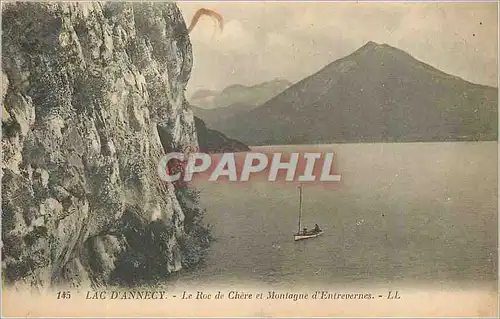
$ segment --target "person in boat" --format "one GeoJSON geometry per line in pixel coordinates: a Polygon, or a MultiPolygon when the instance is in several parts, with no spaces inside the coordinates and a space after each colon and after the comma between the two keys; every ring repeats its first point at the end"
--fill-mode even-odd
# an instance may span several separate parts
{"type": "Polygon", "coordinates": [[[321,230],[318,225],[319,224],[315,224],[314,232],[319,233],[321,230]]]}
{"type": "Polygon", "coordinates": [[[307,233],[307,227],[304,227],[303,230],[303,235],[306,235],[307,233]]]}

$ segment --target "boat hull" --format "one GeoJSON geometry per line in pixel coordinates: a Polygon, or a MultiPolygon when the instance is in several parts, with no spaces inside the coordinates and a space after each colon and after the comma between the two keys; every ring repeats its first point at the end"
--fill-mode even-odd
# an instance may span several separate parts
{"type": "Polygon", "coordinates": [[[314,238],[319,236],[323,234],[322,230],[321,232],[312,234],[295,234],[294,236],[294,240],[296,241],[306,239],[314,238]]]}

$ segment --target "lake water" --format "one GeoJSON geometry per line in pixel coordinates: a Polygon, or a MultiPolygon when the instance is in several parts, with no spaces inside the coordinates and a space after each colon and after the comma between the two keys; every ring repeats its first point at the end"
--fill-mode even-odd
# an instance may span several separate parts
{"type": "MultiPolygon", "coordinates": [[[[364,284],[399,282],[448,285],[459,283],[485,283],[496,288],[498,221],[497,142],[459,142],[453,143],[351,144],[316,146],[318,151],[335,153],[334,171],[342,175],[342,181],[336,187],[304,184],[303,223],[311,228],[317,222],[325,234],[315,239],[293,242],[293,234],[297,229],[298,205],[298,184],[258,180],[247,183],[237,183],[196,181],[196,187],[202,192],[201,203],[209,211],[205,221],[212,225],[216,240],[204,265],[179,277],[179,282],[213,284],[248,283],[274,285],[322,285],[351,283],[364,284]]],[[[303,146],[257,147],[253,151],[267,150],[302,151],[303,146]]]]}

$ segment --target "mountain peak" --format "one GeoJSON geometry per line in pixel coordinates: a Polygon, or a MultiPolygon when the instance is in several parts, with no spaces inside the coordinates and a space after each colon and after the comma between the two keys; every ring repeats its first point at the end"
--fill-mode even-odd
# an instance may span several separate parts
{"type": "MultiPolygon", "coordinates": [[[[383,62],[384,59],[387,62],[392,61],[395,59],[409,63],[416,64],[420,64],[421,62],[417,60],[412,56],[405,51],[398,48],[385,43],[377,43],[373,41],[368,41],[367,43],[358,49],[349,56],[347,57],[354,58],[361,58],[363,59],[368,58],[369,63],[374,63],[373,59],[379,60],[379,62],[383,62]]],[[[430,66],[426,66],[430,69],[434,69],[430,66]]],[[[442,73],[440,70],[438,73],[442,73]]],[[[338,62],[334,61],[333,63],[338,62]]]]}
{"type": "Polygon", "coordinates": [[[379,44],[373,41],[369,41],[363,46],[367,47],[374,46],[379,46],[379,44]]]}
{"type": "Polygon", "coordinates": [[[368,41],[368,42],[357,50],[358,51],[367,51],[377,49],[390,49],[397,50],[397,49],[389,45],[384,43],[380,44],[373,41],[368,41]]]}

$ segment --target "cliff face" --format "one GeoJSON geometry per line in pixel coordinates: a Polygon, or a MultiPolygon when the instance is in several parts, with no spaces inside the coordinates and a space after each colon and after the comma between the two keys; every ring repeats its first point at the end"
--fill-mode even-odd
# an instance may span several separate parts
{"type": "Polygon", "coordinates": [[[188,152],[198,149],[193,114],[184,98],[184,89],[190,75],[192,60],[191,46],[184,21],[177,6],[171,3],[15,3],[3,5],[3,40],[2,141],[3,152],[2,173],[2,246],[4,277],[9,284],[23,282],[40,286],[67,282],[77,285],[87,281],[97,285],[143,273],[156,277],[155,271],[165,274],[181,269],[183,262],[183,242],[187,239],[184,227],[184,212],[173,185],[162,183],[157,174],[157,164],[162,153],[174,150],[188,152]],[[157,256],[158,269],[154,270],[150,260],[157,256]]]}

